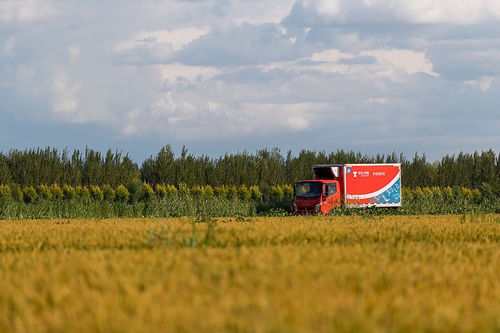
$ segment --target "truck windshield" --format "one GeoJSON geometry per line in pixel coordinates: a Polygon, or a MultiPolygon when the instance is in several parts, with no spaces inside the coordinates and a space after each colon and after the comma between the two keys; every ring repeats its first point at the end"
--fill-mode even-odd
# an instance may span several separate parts
{"type": "Polygon", "coordinates": [[[322,183],[318,182],[301,182],[303,183],[298,183],[295,188],[295,193],[296,197],[307,198],[315,198],[321,196],[322,192],[322,183]]]}

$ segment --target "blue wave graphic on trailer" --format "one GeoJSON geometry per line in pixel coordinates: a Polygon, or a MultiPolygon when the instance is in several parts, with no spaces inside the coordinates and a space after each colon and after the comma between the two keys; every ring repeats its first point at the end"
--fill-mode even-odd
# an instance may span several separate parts
{"type": "Polygon", "coordinates": [[[375,203],[388,204],[396,204],[401,202],[401,182],[399,178],[391,187],[381,194],[380,194],[373,198],[375,203]]]}

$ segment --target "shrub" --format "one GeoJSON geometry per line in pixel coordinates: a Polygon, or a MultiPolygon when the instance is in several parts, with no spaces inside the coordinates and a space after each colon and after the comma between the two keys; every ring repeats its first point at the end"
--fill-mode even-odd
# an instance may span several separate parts
{"type": "Polygon", "coordinates": [[[190,190],[185,184],[181,183],[182,184],[179,184],[178,192],[181,197],[189,197],[190,195],[190,190]]]}
{"type": "Polygon", "coordinates": [[[104,195],[100,187],[98,186],[92,186],[90,189],[91,196],[94,200],[101,201],[104,199],[104,195]]]}
{"type": "Polygon", "coordinates": [[[207,197],[213,197],[214,195],[214,190],[211,185],[207,185],[203,188],[204,190],[206,198],[207,197]]]}
{"type": "Polygon", "coordinates": [[[12,192],[10,187],[6,185],[0,185],[0,201],[4,201],[12,199],[12,192]]]}
{"type": "Polygon", "coordinates": [[[463,194],[464,194],[461,187],[457,186],[454,186],[453,189],[453,196],[455,201],[462,202],[465,198],[463,194]]]}
{"type": "Polygon", "coordinates": [[[237,187],[233,185],[228,188],[227,194],[227,198],[232,200],[238,198],[238,191],[237,187]]]}
{"type": "Polygon", "coordinates": [[[468,202],[473,201],[474,197],[472,191],[470,189],[463,187],[461,189],[463,198],[465,198],[468,202]]]}
{"type": "Polygon", "coordinates": [[[290,185],[283,185],[282,188],[285,200],[293,200],[294,195],[294,191],[292,186],[290,185]]]}
{"type": "Polygon", "coordinates": [[[443,195],[442,191],[440,187],[433,187],[431,188],[432,192],[432,197],[436,200],[442,200],[444,196],[443,195]]]}
{"type": "Polygon", "coordinates": [[[223,186],[219,186],[215,187],[214,191],[215,195],[219,198],[227,198],[228,196],[229,189],[228,188],[226,185],[221,185],[223,186]]]}
{"type": "Polygon", "coordinates": [[[482,201],[482,197],[481,193],[478,189],[474,189],[470,192],[472,192],[472,195],[474,203],[480,203],[482,201]]]}
{"type": "Polygon", "coordinates": [[[64,198],[64,193],[60,186],[56,184],[54,184],[50,187],[50,191],[51,189],[53,199],[58,200],[60,200],[64,198]]]}
{"type": "Polygon", "coordinates": [[[194,186],[194,187],[190,189],[192,196],[198,198],[203,197],[205,192],[203,187],[199,186],[194,186]]]}
{"type": "Polygon", "coordinates": [[[45,200],[50,200],[53,198],[53,194],[52,193],[51,188],[45,185],[39,185],[37,188],[37,192],[40,199],[45,200]]]}
{"type": "Polygon", "coordinates": [[[429,187],[425,187],[422,189],[423,193],[423,198],[427,200],[431,200],[433,197],[433,192],[431,188],[429,187]]]}
{"type": "Polygon", "coordinates": [[[443,197],[446,201],[452,203],[454,199],[454,195],[453,190],[450,186],[443,188],[442,191],[443,197]]]}
{"type": "Polygon", "coordinates": [[[71,186],[67,185],[64,185],[62,188],[63,193],[64,197],[64,199],[69,200],[71,200],[75,198],[76,197],[76,193],[75,189],[71,186]]]}
{"type": "Polygon", "coordinates": [[[419,187],[415,187],[417,188],[413,189],[413,196],[414,200],[419,201],[423,200],[425,195],[424,194],[423,190],[419,187]]]}
{"type": "Polygon", "coordinates": [[[178,191],[176,187],[172,185],[167,185],[166,188],[166,192],[167,190],[166,196],[169,198],[174,198],[178,196],[178,191]]]}
{"type": "Polygon", "coordinates": [[[24,201],[27,203],[33,203],[37,200],[38,196],[34,187],[30,186],[23,188],[23,193],[24,201]]]}
{"type": "Polygon", "coordinates": [[[258,201],[256,200],[261,200],[262,196],[263,196],[262,192],[258,186],[254,185],[250,187],[251,197],[252,199],[258,201]]]}
{"type": "Polygon", "coordinates": [[[19,185],[18,184],[14,184],[10,186],[12,197],[15,201],[22,202],[24,201],[24,196],[23,191],[19,185]]]}
{"type": "Polygon", "coordinates": [[[409,203],[413,201],[413,191],[411,189],[407,188],[403,188],[402,191],[402,198],[404,202],[409,203]]]}
{"type": "Polygon", "coordinates": [[[119,185],[116,189],[115,193],[115,197],[117,201],[122,202],[126,202],[129,200],[130,196],[130,194],[127,188],[123,185],[119,185]]]}
{"type": "Polygon", "coordinates": [[[104,200],[109,201],[114,201],[115,199],[115,192],[111,186],[107,185],[103,185],[102,188],[103,196],[104,200]]]}
{"type": "Polygon", "coordinates": [[[272,199],[277,201],[285,199],[284,198],[284,191],[282,187],[280,186],[272,186],[271,189],[271,197],[272,199]]]}
{"type": "Polygon", "coordinates": [[[141,193],[141,200],[145,201],[149,201],[153,199],[155,195],[155,193],[151,186],[148,184],[144,183],[142,186],[141,193]]]}
{"type": "Polygon", "coordinates": [[[247,201],[251,199],[251,191],[246,187],[248,186],[243,185],[238,188],[238,196],[240,200],[247,201]]]}
{"type": "Polygon", "coordinates": [[[90,199],[91,196],[90,193],[89,189],[87,187],[78,186],[75,190],[76,196],[83,199],[90,199]]]}
{"type": "Polygon", "coordinates": [[[155,191],[158,198],[163,199],[167,196],[167,190],[165,186],[158,184],[155,187],[155,191]]]}

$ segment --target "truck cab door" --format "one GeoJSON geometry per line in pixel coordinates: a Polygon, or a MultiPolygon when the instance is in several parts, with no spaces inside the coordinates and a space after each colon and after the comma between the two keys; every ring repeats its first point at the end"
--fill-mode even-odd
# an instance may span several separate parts
{"type": "Polygon", "coordinates": [[[340,195],[339,188],[337,180],[336,182],[325,184],[324,189],[322,208],[322,212],[326,214],[328,214],[331,209],[335,207],[340,207],[341,204],[340,199],[340,195]]]}

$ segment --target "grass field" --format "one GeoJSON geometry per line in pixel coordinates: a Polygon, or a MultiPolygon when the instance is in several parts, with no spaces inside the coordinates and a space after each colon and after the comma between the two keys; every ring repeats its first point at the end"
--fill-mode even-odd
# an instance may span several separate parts
{"type": "Polygon", "coordinates": [[[275,332],[332,332],[405,331],[500,332],[500,215],[449,215],[445,216],[309,217],[271,218],[171,219],[0,221],[0,331],[39,332],[77,331],[118,332],[184,331],[275,332]]]}

